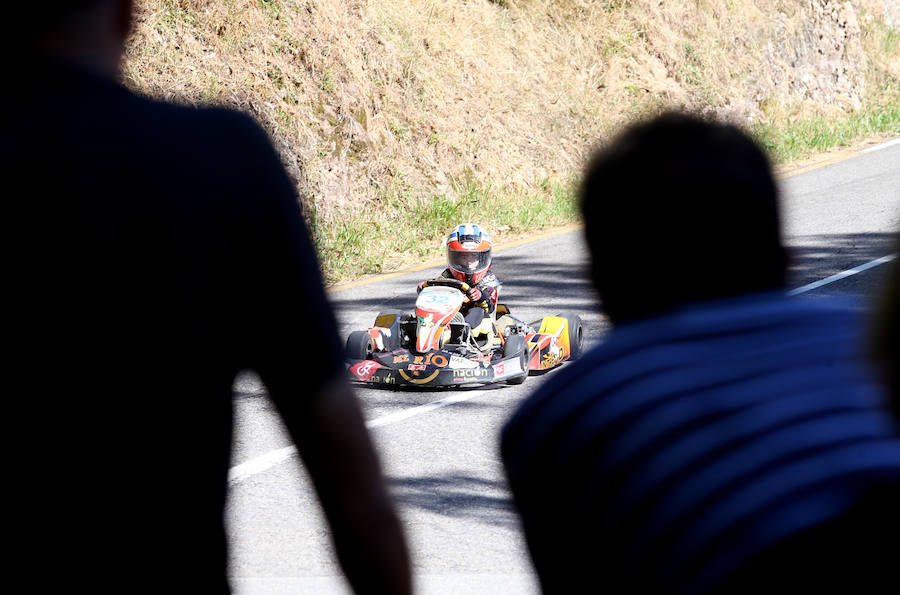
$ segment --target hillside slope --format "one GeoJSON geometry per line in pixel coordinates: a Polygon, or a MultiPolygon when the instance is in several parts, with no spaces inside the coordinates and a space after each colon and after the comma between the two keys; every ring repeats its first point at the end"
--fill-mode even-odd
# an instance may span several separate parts
{"type": "Polygon", "coordinates": [[[590,147],[629,120],[669,108],[686,109],[727,119],[757,130],[774,148],[797,122],[851,121],[849,136],[900,132],[900,0],[749,0],[630,0],[139,0],[135,31],[130,42],[124,72],[128,86],[147,94],[197,105],[223,104],[250,112],[270,131],[303,197],[331,281],[397,266],[403,259],[427,256],[449,220],[472,215],[501,234],[572,219],[571,186],[590,147]],[[515,196],[518,209],[504,207],[515,196]]]}

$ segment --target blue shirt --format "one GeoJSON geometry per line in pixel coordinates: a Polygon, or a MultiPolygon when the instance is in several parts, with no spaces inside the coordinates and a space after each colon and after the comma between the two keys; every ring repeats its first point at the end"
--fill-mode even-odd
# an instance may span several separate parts
{"type": "Polygon", "coordinates": [[[884,408],[883,397],[860,362],[860,320],[851,307],[831,301],[787,297],[774,292],[694,305],[670,314],[617,327],[606,340],[527,399],[503,429],[502,450],[510,485],[522,517],[528,543],[545,592],[583,591],[585,583],[633,592],[705,592],[750,558],[782,538],[825,521],[851,508],[868,486],[900,478],[900,441],[893,421],[884,408]]]}

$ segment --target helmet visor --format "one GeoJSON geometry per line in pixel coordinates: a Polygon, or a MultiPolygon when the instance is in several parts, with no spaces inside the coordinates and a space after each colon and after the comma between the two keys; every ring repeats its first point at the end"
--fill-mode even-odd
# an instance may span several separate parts
{"type": "Polygon", "coordinates": [[[490,266],[491,260],[491,250],[479,251],[463,251],[448,249],[448,263],[450,268],[462,273],[469,275],[485,270],[490,266]]]}

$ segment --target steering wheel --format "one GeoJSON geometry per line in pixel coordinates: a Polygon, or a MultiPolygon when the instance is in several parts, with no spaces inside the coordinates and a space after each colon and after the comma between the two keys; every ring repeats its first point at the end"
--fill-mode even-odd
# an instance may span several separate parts
{"type": "MultiPolygon", "coordinates": [[[[440,278],[431,280],[425,281],[423,287],[451,287],[459,290],[465,294],[472,287],[467,283],[454,278],[440,278]]],[[[470,301],[468,297],[464,297],[464,303],[470,301]]]]}

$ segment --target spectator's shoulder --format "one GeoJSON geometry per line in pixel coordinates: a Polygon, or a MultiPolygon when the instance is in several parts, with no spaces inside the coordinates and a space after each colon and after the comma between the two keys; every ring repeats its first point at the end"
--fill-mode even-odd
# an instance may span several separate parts
{"type": "Polygon", "coordinates": [[[203,144],[207,150],[219,148],[224,149],[247,144],[268,144],[268,136],[252,118],[238,111],[219,107],[194,107],[179,105],[139,96],[131,95],[132,111],[141,115],[140,119],[134,119],[146,137],[168,143],[173,150],[181,146],[194,147],[198,144],[203,144]]]}
{"type": "MultiPolygon", "coordinates": [[[[251,117],[238,111],[216,107],[193,108],[135,96],[127,123],[129,138],[122,137],[121,146],[127,147],[134,160],[145,165],[147,169],[165,173],[172,179],[181,179],[189,188],[194,186],[193,180],[202,180],[221,196],[252,193],[253,187],[262,192],[260,185],[285,184],[282,163],[267,134],[251,117]]],[[[290,194],[290,188],[281,189],[285,195],[290,194]]]]}
{"type": "Polygon", "coordinates": [[[586,399],[596,398],[592,382],[584,382],[587,376],[601,368],[610,356],[608,347],[602,344],[586,352],[579,360],[563,366],[560,370],[553,373],[552,379],[545,383],[522,403],[505,425],[502,431],[502,441],[508,448],[525,436],[531,434],[536,426],[545,426],[554,419],[566,417],[566,411],[576,407],[586,399]],[[552,408],[554,415],[547,415],[552,408]]]}

